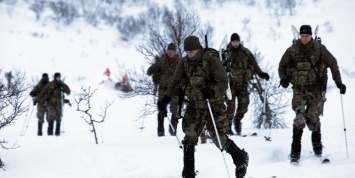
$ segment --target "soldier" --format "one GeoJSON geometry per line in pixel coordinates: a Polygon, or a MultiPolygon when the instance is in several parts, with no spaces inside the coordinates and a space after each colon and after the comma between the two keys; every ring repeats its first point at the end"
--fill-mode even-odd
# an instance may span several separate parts
{"type": "Polygon", "coordinates": [[[342,82],[337,61],[324,45],[312,38],[312,30],[310,25],[302,25],[300,28],[300,40],[299,40],[286,50],[279,64],[279,76],[281,80],[280,83],[282,87],[287,88],[290,82],[293,86],[292,108],[295,112],[296,116],[293,123],[293,138],[291,146],[291,162],[298,162],[301,150],[301,139],[303,131],[306,125],[312,133],[311,137],[314,154],[317,156],[321,156],[323,147],[321,140],[321,127],[320,118],[322,102],[322,90],[325,92],[326,82],[324,86],[324,80],[327,75],[327,67],[331,70],[333,79],[340,90],[341,95],[346,93],[346,87],[342,82]]]}
{"type": "Polygon", "coordinates": [[[225,66],[227,62],[231,71],[229,78],[232,95],[232,100],[227,102],[227,109],[226,114],[229,121],[230,127],[229,134],[233,135],[232,126],[232,120],[234,120],[235,129],[237,133],[237,135],[241,135],[241,129],[242,125],[241,121],[248,110],[249,101],[248,82],[252,79],[254,74],[260,75],[258,76],[263,79],[269,80],[269,74],[262,72],[250,50],[243,46],[240,42],[240,37],[237,33],[233,33],[231,36],[230,42],[227,46],[227,50],[229,54],[229,58],[225,62],[225,66]],[[237,97],[238,103],[237,111],[234,117],[235,107],[235,97],[237,97]]]}
{"type": "Polygon", "coordinates": [[[177,67],[173,78],[167,90],[162,98],[158,102],[159,111],[164,111],[166,104],[171,101],[175,87],[180,84],[181,88],[185,88],[185,95],[188,99],[187,104],[186,111],[182,121],[182,128],[185,135],[182,143],[184,146],[184,167],[182,173],[183,178],[195,178],[195,172],[194,157],[195,147],[198,142],[198,138],[205,125],[215,145],[219,147],[218,139],[220,140],[222,149],[227,151],[232,157],[233,161],[236,166],[236,177],[240,178],[246,174],[249,158],[248,153],[241,149],[226,135],[229,124],[225,115],[224,104],[224,98],[228,84],[228,78],[225,70],[219,59],[213,56],[208,52],[204,52],[198,37],[194,36],[189,36],[184,41],[184,49],[188,54],[179,63],[177,67]],[[205,99],[209,100],[218,132],[219,138],[217,136],[207,103],[205,99]]]}
{"type": "MultiPolygon", "coordinates": [[[[174,43],[170,43],[167,49],[167,53],[158,59],[157,60],[152,66],[148,68],[147,73],[150,77],[152,74],[155,82],[159,87],[158,92],[158,100],[162,98],[167,90],[169,83],[172,79],[174,74],[175,69],[178,63],[181,59],[177,54],[176,51],[177,47],[174,43]]],[[[177,123],[178,121],[176,117],[177,110],[177,106],[178,98],[174,96],[172,102],[170,102],[170,111],[172,114],[171,118],[171,122],[174,127],[169,126],[169,131],[170,135],[175,136],[176,134],[177,123]]],[[[158,128],[157,130],[159,138],[161,136],[165,136],[164,125],[164,118],[166,115],[166,113],[158,112],[158,128]]]]}
{"type": "MultiPolygon", "coordinates": [[[[38,104],[37,107],[38,128],[37,136],[42,136],[42,128],[44,121],[44,117],[46,114],[46,119],[48,123],[47,101],[42,101],[37,103],[37,101],[34,101],[33,104],[34,105],[38,104]]],[[[39,82],[32,90],[30,93],[30,96],[34,98],[39,95],[42,90],[45,86],[45,85],[49,83],[48,73],[44,73],[42,74],[42,78],[39,82]]]]}
{"type": "Polygon", "coordinates": [[[54,79],[53,81],[48,83],[42,90],[38,96],[36,97],[35,101],[42,102],[47,102],[48,110],[48,135],[53,135],[54,121],[56,121],[55,135],[60,137],[60,132],[61,118],[63,115],[64,94],[65,92],[68,96],[70,93],[70,88],[62,81],[61,80],[61,74],[59,73],[55,73],[54,75],[54,79]]]}

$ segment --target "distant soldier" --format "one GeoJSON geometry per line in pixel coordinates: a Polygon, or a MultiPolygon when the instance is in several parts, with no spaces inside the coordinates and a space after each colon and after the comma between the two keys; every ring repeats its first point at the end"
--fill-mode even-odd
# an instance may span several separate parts
{"type": "Polygon", "coordinates": [[[49,123],[48,130],[48,135],[53,135],[54,121],[56,121],[56,124],[55,135],[58,136],[60,135],[60,130],[61,118],[63,115],[64,93],[68,95],[71,93],[70,88],[62,81],[61,80],[61,74],[59,73],[55,73],[54,76],[54,80],[50,82],[45,86],[36,99],[36,101],[41,102],[47,102],[48,108],[48,125],[49,123]]]}
{"type": "MultiPolygon", "coordinates": [[[[152,66],[148,68],[147,73],[150,77],[152,75],[154,81],[159,87],[158,91],[159,97],[160,100],[164,95],[164,94],[167,90],[168,86],[172,79],[174,74],[175,69],[177,65],[181,59],[176,53],[177,46],[173,43],[171,43],[171,44],[169,44],[167,49],[167,53],[165,54],[155,62],[152,66]]],[[[178,99],[177,97],[173,97],[173,99],[170,103],[170,111],[172,114],[171,120],[172,124],[174,127],[174,129],[170,127],[169,128],[170,135],[175,136],[176,134],[177,133],[172,130],[176,130],[177,126],[177,122],[178,122],[176,117],[177,109],[177,105],[178,99]]],[[[168,113],[164,113],[160,111],[159,110],[158,117],[158,136],[165,136],[164,125],[164,116],[168,113]]]]}
{"type": "MultiPolygon", "coordinates": [[[[37,110],[38,126],[38,130],[37,134],[38,136],[42,136],[42,128],[44,121],[44,117],[46,114],[46,119],[48,123],[47,101],[42,101],[40,102],[34,101],[33,105],[35,105],[37,104],[37,110]]],[[[32,90],[30,93],[30,96],[34,98],[39,95],[42,90],[45,86],[45,85],[49,83],[48,73],[44,73],[42,74],[42,78],[39,82],[32,90]]]]}
{"type": "Polygon", "coordinates": [[[11,71],[7,73],[5,73],[5,76],[7,80],[8,84],[8,88],[10,88],[12,83],[11,80],[12,82],[13,76],[11,71]]]}
{"type": "Polygon", "coordinates": [[[297,163],[300,157],[301,149],[301,140],[304,128],[307,126],[312,133],[311,138],[314,154],[317,156],[321,156],[323,147],[321,140],[321,123],[319,117],[321,113],[323,101],[322,100],[322,93],[326,88],[326,81],[324,84],[324,80],[327,75],[327,68],[329,68],[332,73],[332,77],[340,91],[341,94],[345,94],[346,88],[342,81],[337,61],[332,54],[328,51],[326,47],[312,38],[312,30],[310,25],[302,25],[300,28],[300,40],[299,40],[286,50],[280,61],[278,70],[280,79],[280,85],[285,88],[287,88],[291,82],[293,91],[292,108],[296,114],[293,123],[293,133],[290,156],[291,158],[291,162],[297,163]]]}

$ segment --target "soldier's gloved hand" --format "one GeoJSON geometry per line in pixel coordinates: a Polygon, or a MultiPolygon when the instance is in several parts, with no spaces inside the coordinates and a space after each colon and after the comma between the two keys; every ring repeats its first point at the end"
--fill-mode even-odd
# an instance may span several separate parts
{"type": "Polygon", "coordinates": [[[289,82],[288,78],[283,78],[282,80],[281,78],[280,84],[282,87],[287,88],[289,86],[289,82]]]}
{"type": "Polygon", "coordinates": [[[212,89],[208,87],[205,87],[201,89],[202,94],[204,99],[209,99],[215,96],[215,91],[212,89]]]}
{"type": "Polygon", "coordinates": [[[31,90],[30,95],[31,97],[35,97],[35,93],[32,91],[31,90]]]}
{"type": "Polygon", "coordinates": [[[164,96],[161,100],[157,101],[159,102],[157,103],[159,112],[162,112],[166,118],[167,115],[166,106],[171,100],[171,98],[166,95],[164,95],[164,96]]]}
{"type": "Polygon", "coordinates": [[[270,77],[269,76],[267,73],[261,72],[259,75],[260,78],[265,79],[267,80],[265,81],[268,81],[270,77]]]}
{"type": "Polygon", "coordinates": [[[337,86],[340,90],[340,94],[345,94],[346,92],[346,86],[344,84],[340,83],[336,84],[337,86]]]}

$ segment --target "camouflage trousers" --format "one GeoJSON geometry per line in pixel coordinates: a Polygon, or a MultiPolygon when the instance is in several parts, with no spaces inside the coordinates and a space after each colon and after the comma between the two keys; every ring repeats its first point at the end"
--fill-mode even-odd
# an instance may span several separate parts
{"type": "MultiPolygon", "coordinates": [[[[197,145],[198,141],[198,138],[202,131],[205,125],[215,145],[219,148],[219,144],[210,113],[208,108],[195,108],[191,106],[187,106],[185,114],[182,121],[182,129],[185,134],[183,144],[190,145],[197,145]]],[[[229,147],[228,136],[226,135],[229,125],[227,118],[225,117],[224,108],[223,104],[212,104],[211,107],[218,132],[220,139],[222,147],[224,150],[229,147]]]]}
{"type": "MultiPolygon", "coordinates": [[[[171,99],[170,103],[169,104],[169,110],[171,113],[175,113],[177,112],[178,98],[177,96],[173,96],[171,99]]],[[[167,89],[167,87],[159,87],[158,100],[161,100],[164,96],[165,93],[167,89]]]]}
{"type": "Polygon", "coordinates": [[[226,115],[229,121],[230,125],[231,126],[235,109],[235,99],[237,96],[237,102],[238,104],[236,113],[235,118],[237,120],[242,120],[245,114],[248,110],[248,106],[250,102],[249,99],[249,93],[247,88],[247,84],[241,84],[243,85],[238,85],[232,86],[231,90],[232,92],[232,98],[231,100],[227,102],[227,108],[226,115]]]}
{"type": "Polygon", "coordinates": [[[48,122],[57,121],[61,121],[62,113],[62,107],[60,102],[56,102],[58,103],[53,103],[48,106],[48,122]]]}
{"type": "Polygon", "coordinates": [[[37,114],[38,122],[40,123],[44,123],[44,118],[46,114],[46,119],[48,123],[48,117],[47,106],[46,106],[42,104],[38,104],[37,107],[37,114]]]}
{"type": "Polygon", "coordinates": [[[321,125],[319,116],[320,116],[322,109],[323,104],[322,99],[322,95],[321,97],[320,91],[304,91],[296,89],[293,89],[292,108],[295,112],[296,116],[294,120],[294,127],[295,127],[300,130],[304,129],[307,124],[308,129],[311,131],[319,130],[321,125]]]}

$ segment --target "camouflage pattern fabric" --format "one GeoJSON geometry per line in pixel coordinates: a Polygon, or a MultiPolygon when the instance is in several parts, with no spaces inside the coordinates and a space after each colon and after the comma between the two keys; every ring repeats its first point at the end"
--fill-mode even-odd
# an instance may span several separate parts
{"type": "Polygon", "coordinates": [[[245,114],[248,110],[248,106],[250,102],[249,99],[249,94],[247,86],[247,84],[245,84],[241,85],[231,86],[232,96],[232,100],[229,100],[227,103],[227,117],[230,123],[232,122],[235,109],[235,97],[237,97],[237,102],[238,104],[235,119],[240,121],[241,120],[242,120],[245,114]]]}
{"type": "Polygon", "coordinates": [[[322,105],[320,92],[319,90],[315,90],[311,92],[294,89],[293,92],[292,104],[292,108],[295,112],[296,113],[296,117],[294,120],[294,125],[298,130],[302,130],[306,124],[308,128],[311,132],[312,131],[320,130],[320,119],[319,117],[321,113],[322,105]]]}
{"type": "Polygon", "coordinates": [[[64,105],[64,101],[61,100],[64,99],[64,95],[62,98],[61,93],[62,91],[68,95],[71,93],[70,89],[66,84],[61,81],[56,81],[54,80],[46,85],[40,93],[36,99],[40,102],[47,102],[48,110],[48,122],[55,120],[57,121],[61,121],[62,114],[62,102],[64,105]]]}
{"type": "MultiPolygon", "coordinates": [[[[212,140],[219,149],[219,144],[210,113],[208,109],[197,109],[191,105],[187,107],[186,112],[182,121],[182,129],[185,134],[185,136],[183,140],[184,144],[191,145],[197,145],[199,136],[203,130],[204,126],[206,126],[206,128],[210,134],[212,140]]],[[[229,139],[226,134],[229,126],[225,113],[223,104],[214,104],[216,105],[211,105],[211,107],[218,132],[220,139],[222,147],[224,150],[229,147],[229,139]]]]}
{"type": "Polygon", "coordinates": [[[147,73],[151,75],[153,75],[154,81],[160,86],[158,87],[164,88],[168,86],[173,77],[175,69],[180,60],[180,57],[176,55],[172,58],[168,58],[170,57],[166,54],[165,54],[155,62],[152,66],[148,68],[147,73]]]}
{"type": "MultiPolygon", "coordinates": [[[[169,104],[169,110],[171,113],[175,113],[177,112],[178,98],[177,96],[173,96],[171,99],[171,100],[169,104]]],[[[158,99],[159,100],[160,100],[164,97],[164,93],[167,91],[167,87],[159,87],[158,96],[159,94],[158,99]]]]}
{"type": "MultiPolygon", "coordinates": [[[[42,123],[44,123],[44,117],[46,114],[46,119],[48,122],[48,118],[47,105],[46,101],[41,101],[37,103],[37,117],[39,121],[37,122],[42,123]]],[[[39,95],[41,91],[49,81],[48,82],[48,78],[46,79],[42,78],[38,84],[30,91],[31,96],[35,97],[39,95]]]]}

